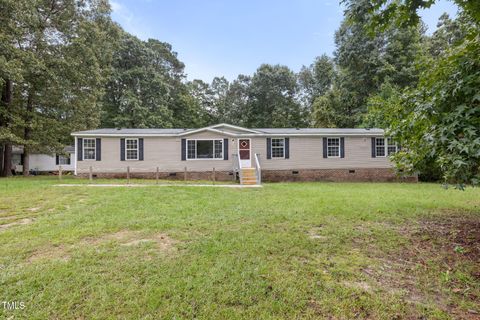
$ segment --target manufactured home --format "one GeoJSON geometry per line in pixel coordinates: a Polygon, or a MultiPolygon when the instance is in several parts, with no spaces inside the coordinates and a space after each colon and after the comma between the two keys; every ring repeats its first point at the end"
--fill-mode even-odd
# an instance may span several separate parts
{"type": "MultiPolygon", "coordinates": [[[[53,154],[33,153],[29,154],[29,160],[30,172],[34,174],[41,174],[58,172],[61,167],[63,171],[69,171],[73,172],[75,169],[75,163],[76,159],[75,154],[75,148],[72,146],[68,146],[64,148],[63,153],[59,154],[53,154]]],[[[23,150],[23,146],[13,146],[12,151],[12,169],[19,173],[23,172],[23,165],[25,157],[23,150]]]]}
{"type": "MultiPolygon", "coordinates": [[[[392,181],[398,180],[389,157],[399,147],[390,139],[386,138],[382,129],[297,128],[272,128],[254,129],[225,124],[219,124],[198,129],[102,129],[74,132],[76,156],[75,174],[79,176],[87,176],[91,174],[97,177],[124,177],[128,174],[132,177],[154,177],[180,179],[200,179],[211,180],[213,174],[216,180],[232,180],[239,176],[241,184],[251,184],[266,181],[392,181]]],[[[408,180],[416,180],[416,177],[409,177],[408,180]]]]}

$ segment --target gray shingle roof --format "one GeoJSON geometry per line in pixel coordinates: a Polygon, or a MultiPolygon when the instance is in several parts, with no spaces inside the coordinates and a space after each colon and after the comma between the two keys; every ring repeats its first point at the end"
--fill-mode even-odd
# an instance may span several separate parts
{"type": "Polygon", "coordinates": [[[64,149],[65,152],[70,153],[74,153],[75,151],[75,147],[73,146],[66,146],[64,149]]]}
{"type": "Polygon", "coordinates": [[[100,135],[107,134],[126,134],[124,135],[133,134],[148,134],[146,135],[155,134],[179,134],[193,129],[180,129],[176,128],[168,129],[160,129],[162,128],[156,129],[157,128],[151,129],[124,128],[119,129],[113,128],[101,128],[103,129],[98,129],[82,131],[75,132],[72,134],[96,134],[100,135]]]}
{"type": "Polygon", "coordinates": [[[270,134],[366,134],[364,133],[373,134],[377,133],[382,134],[385,132],[381,129],[373,128],[372,129],[354,128],[261,128],[257,129],[252,129],[270,134]]]}
{"type": "MultiPolygon", "coordinates": [[[[373,128],[369,129],[357,128],[260,128],[258,129],[250,129],[259,132],[258,134],[273,135],[310,135],[308,134],[317,135],[339,135],[343,134],[348,135],[383,135],[384,131],[381,129],[373,128]]],[[[118,129],[112,128],[99,129],[82,131],[72,133],[72,135],[99,135],[97,136],[106,135],[106,136],[113,135],[117,136],[126,135],[124,136],[133,135],[140,136],[142,135],[149,136],[161,135],[174,136],[191,131],[197,131],[200,129],[184,129],[178,128],[164,129],[160,128],[156,129],[147,129],[125,128],[118,129]]],[[[219,128],[218,130],[228,132],[228,129],[219,128]]],[[[250,135],[253,133],[245,132],[244,135],[250,135]]]]}

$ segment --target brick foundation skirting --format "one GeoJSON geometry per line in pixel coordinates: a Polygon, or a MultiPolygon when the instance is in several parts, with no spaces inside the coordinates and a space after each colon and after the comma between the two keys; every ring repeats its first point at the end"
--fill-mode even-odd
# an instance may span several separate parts
{"type": "Polygon", "coordinates": [[[418,182],[418,176],[399,177],[396,175],[394,170],[389,168],[358,168],[354,169],[310,169],[288,170],[262,170],[262,180],[268,182],[301,181],[321,181],[344,182],[396,182],[400,181],[409,182],[418,182]]]}
{"type": "MultiPolygon", "coordinates": [[[[188,171],[186,174],[187,175],[186,180],[206,180],[213,181],[214,175],[212,171],[198,172],[188,171]]],[[[185,178],[185,172],[159,172],[158,175],[159,179],[166,180],[184,180],[185,178]]],[[[124,179],[128,177],[126,172],[111,173],[101,172],[94,172],[92,173],[94,178],[111,178],[124,179]]],[[[215,181],[230,181],[234,180],[234,176],[233,172],[223,171],[215,171],[215,181]]],[[[130,178],[135,179],[135,178],[142,179],[156,179],[156,172],[130,172],[130,178]]],[[[76,177],[89,178],[89,173],[78,173],[76,177]]]]}
{"type": "MultiPolygon", "coordinates": [[[[392,168],[358,168],[356,169],[309,169],[287,170],[262,170],[262,181],[267,182],[307,181],[321,181],[344,182],[418,182],[418,176],[398,177],[392,168]]],[[[188,171],[186,180],[213,180],[213,171],[198,172],[188,171]]],[[[185,172],[159,172],[159,179],[178,180],[185,180],[185,172]]],[[[215,181],[233,181],[235,176],[232,171],[215,171],[215,181]]],[[[93,172],[93,176],[97,178],[127,178],[126,172],[120,173],[93,172]]],[[[155,179],[157,173],[153,172],[131,172],[129,178],[155,179]]],[[[87,178],[89,177],[89,173],[80,173],[76,176],[87,178]]]]}

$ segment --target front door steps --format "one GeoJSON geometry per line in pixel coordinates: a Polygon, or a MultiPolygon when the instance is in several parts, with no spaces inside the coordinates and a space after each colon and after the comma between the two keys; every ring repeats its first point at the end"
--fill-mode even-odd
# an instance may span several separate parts
{"type": "Polygon", "coordinates": [[[240,178],[241,176],[240,183],[242,185],[254,185],[258,184],[256,172],[256,169],[254,168],[242,168],[240,178]]]}

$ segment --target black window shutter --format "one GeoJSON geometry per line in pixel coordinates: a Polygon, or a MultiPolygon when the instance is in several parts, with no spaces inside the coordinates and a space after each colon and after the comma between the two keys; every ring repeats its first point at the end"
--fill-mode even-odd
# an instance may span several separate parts
{"type": "Polygon", "coordinates": [[[181,160],[184,161],[186,160],[186,139],[181,139],[181,160]]]}
{"type": "Polygon", "coordinates": [[[70,165],[71,163],[71,155],[70,153],[67,159],[67,164],[70,165]]]}
{"type": "Polygon", "coordinates": [[[100,138],[96,138],[96,161],[101,161],[101,140],[100,138]]]}
{"type": "Polygon", "coordinates": [[[376,152],[375,148],[376,144],[376,139],[377,138],[373,137],[371,139],[371,157],[374,158],[376,157],[376,152]]]}
{"type": "Polygon", "coordinates": [[[144,160],[144,140],[143,138],[139,138],[138,143],[139,141],[139,160],[142,161],[144,160]]]}
{"type": "Polygon", "coordinates": [[[267,147],[266,145],[267,149],[267,159],[271,159],[271,138],[267,138],[266,141],[267,147]]]}
{"type": "Polygon", "coordinates": [[[228,154],[229,150],[228,145],[229,140],[226,137],[223,141],[223,154],[224,160],[228,160],[228,154]]]}
{"type": "Polygon", "coordinates": [[[289,159],[289,138],[285,138],[285,159],[289,159]]]}
{"type": "Polygon", "coordinates": [[[125,161],[125,140],[126,139],[122,138],[120,140],[120,159],[121,161],[125,161]]]}
{"type": "Polygon", "coordinates": [[[56,165],[59,165],[59,156],[60,155],[56,154],[56,165]]]}
{"type": "Polygon", "coordinates": [[[345,141],[344,137],[341,137],[340,140],[340,156],[341,158],[345,158],[345,141]]]}
{"type": "Polygon", "coordinates": [[[83,159],[83,140],[82,138],[78,138],[77,141],[77,161],[82,161],[83,159]]]}
{"type": "Polygon", "coordinates": [[[323,158],[327,158],[327,138],[323,138],[323,158]]]}

